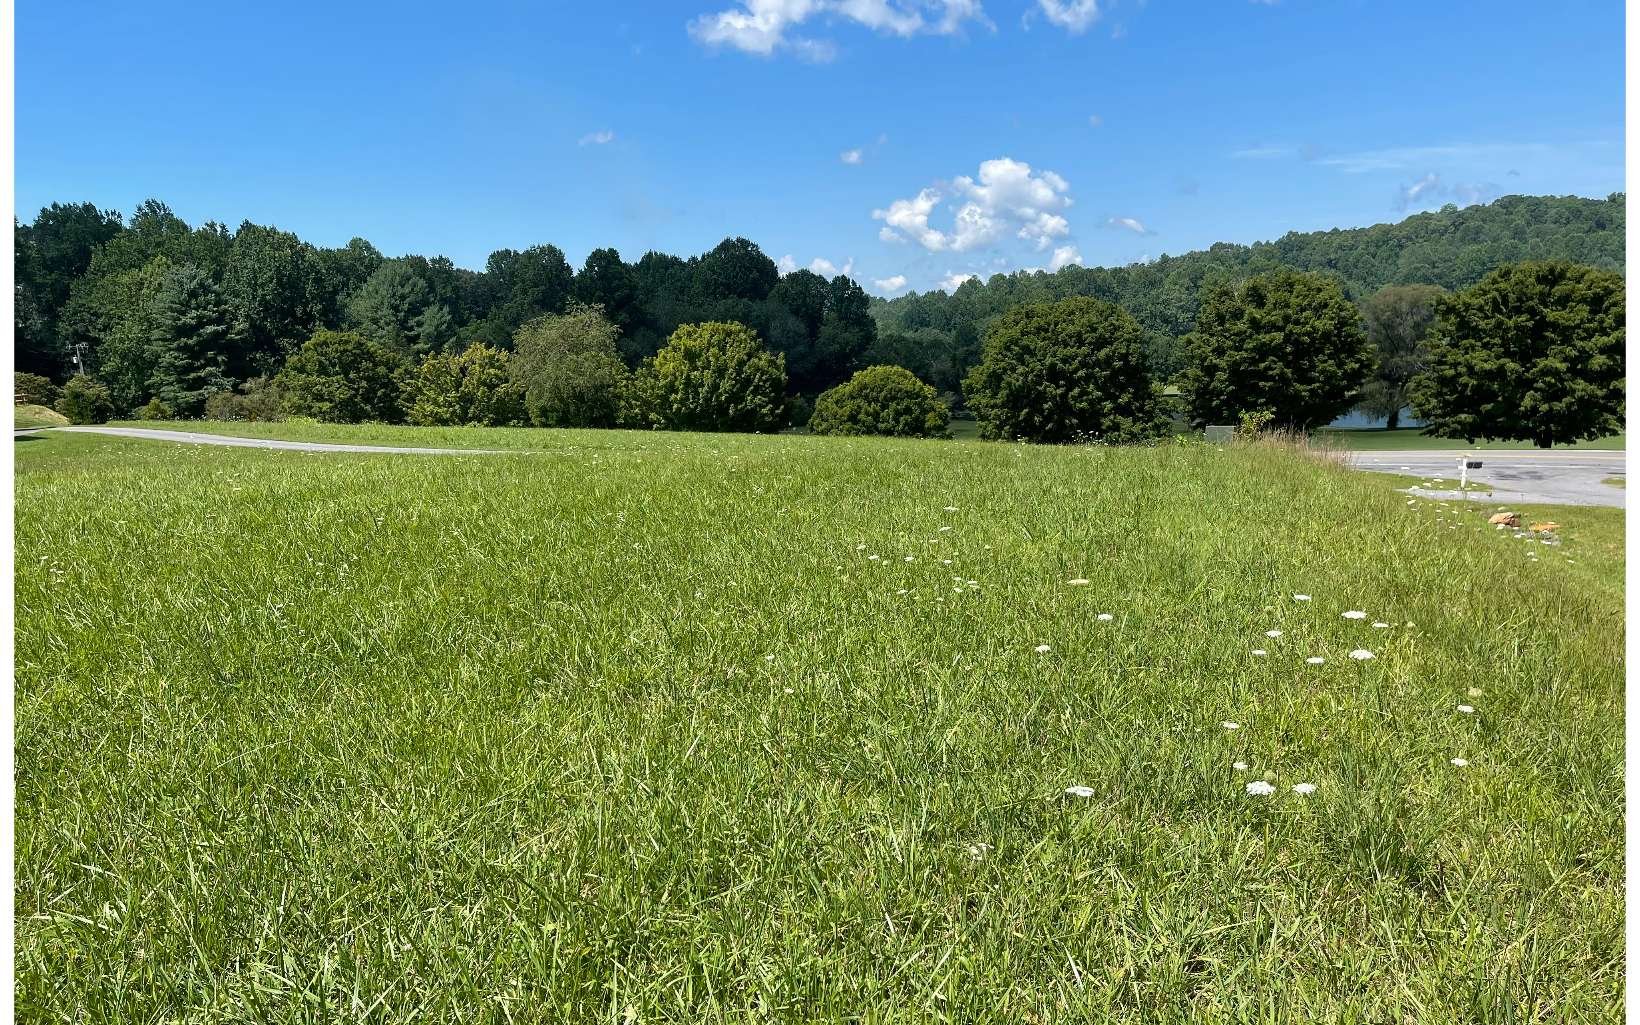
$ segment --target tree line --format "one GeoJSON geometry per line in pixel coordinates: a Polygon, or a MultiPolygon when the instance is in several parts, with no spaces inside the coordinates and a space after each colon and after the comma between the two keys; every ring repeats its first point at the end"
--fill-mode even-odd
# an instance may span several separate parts
{"type": "MultiPolygon", "coordinates": [[[[156,201],[143,204],[129,221],[88,204],[48,206],[30,226],[18,225],[18,369],[44,375],[26,387],[68,402],[82,415],[267,418],[288,414],[343,421],[677,427],[760,430],[807,424],[818,432],[944,435],[952,408],[968,407],[987,436],[1061,441],[1090,435],[1120,441],[1155,433],[1158,384],[1173,383],[1196,424],[1262,416],[1305,429],[1358,405],[1394,419],[1409,401],[1435,411],[1435,339],[1451,336],[1454,297],[1438,285],[1389,286],[1362,297],[1338,269],[1392,277],[1401,272],[1362,257],[1406,233],[1428,235],[1441,225],[1467,268],[1515,247],[1583,248],[1608,263],[1611,230],[1621,239],[1621,197],[1603,201],[1512,197],[1487,207],[1417,216],[1394,226],[1297,236],[1255,247],[1216,246],[1205,253],[1133,267],[1000,276],[945,293],[872,303],[852,280],[800,271],[784,276],[754,244],[735,237],[690,260],[653,252],[628,265],[614,250],[595,250],[578,271],[551,245],[492,253],[483,272],[464,271],[442,257],[385,258],[363,239],[329,250],[258,224],[189,226],[156,201]],[[1163,271],[1163,291],[1187,296],[1191,319],[1160,339],[1144,279],[1163,271]],[[1084,376],[1043,392],[1043,369],[1027,355],[1056,349],[1084,376]],[[1305,381],[1304,351],[1326,351],[1325,374],[1305,381]],[[1300,273],[1273,261],[1281,253],[1297,262],[1326,262],[1325,273],[1300,273]],[[684,396],[698,385],[727,398],[711,410],[684,396]],[[53,390],[71,367],[85,371],[64,396],[53,390]],[[1062,290],[1133,291],[1129,302],[1062,290]],[[955,328],[892,326],[920,316],[955,328]]],[[[1596,308],[1621,292],[1621,278],[1597,266],[1529,260],[1509,267],[1576,266],[1596,308]]],[[[1470,272],[1449,270],[1428,276],[1457,281],[1470,272]]],[[[1448,392],[1466,379],[1449,372],[1448,392]]]]}
{"type": "Polygon", "coordinates": [[[16,229],[16,368],[59,381],[81,368],[105,383],[118,413],[130,413],[157,396],[186,416],[200,413],[203,395],[276,373],[317,330],[352,331],[408,360],[464,351],[475,343],[509,351],[524,324],[577,303],[597,306],[616,328],[619,355],[629,368],[654,355],[681,324],[731,321],[748,325],[784,360],[795,393],[812,397],[852,373],[877,336],[869,298],[854,280],[801,270],[781,276],[774,262],[748,240],[730,237],[705,254],[687,259],[653,251],[628,264],[615,249],[595,249],[578,270],[552,245],[494,251],[481,272],[460,268],[443,256],[386,257],[362,238],[339,248],[316,247],[287,232],[246,221],[232,232],[217,222],[191,227],[160,202],[149,200],[127,220],[89,204],[53,204],[16,229]]]}

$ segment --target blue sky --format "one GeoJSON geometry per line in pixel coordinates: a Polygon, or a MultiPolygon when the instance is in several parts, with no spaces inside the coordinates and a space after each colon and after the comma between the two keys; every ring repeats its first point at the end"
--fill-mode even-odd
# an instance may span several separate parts
{"type": "Polygon", "coordinates": [[[16,9],[16,195],[23,220],[47,202],[88,200],[126,212],[153,195],[188,220],[271,223],[325,246],[363,235],[388,254],[443,254],[477,269],[493,249],[554,242],[578,265],[592,248],[613,244],[630,261],[650,248],[687,255],[742,234],[788,265],[845,269],[871,292],[888,295],[1020,267],[1115,264],[1287,232],[1395,221],[1413,211],[1512,193],[1602,195],[1623,189],[1623,10],[1621,3],[1402,3],[1307,0],[677,0],[653,4],[183,3],[22,3],[16,9]]]}

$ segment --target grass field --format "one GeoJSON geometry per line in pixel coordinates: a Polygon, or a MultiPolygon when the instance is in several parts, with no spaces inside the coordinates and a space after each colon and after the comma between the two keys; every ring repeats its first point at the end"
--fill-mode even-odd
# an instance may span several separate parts
{"type": "Polygon", "coordinates": [[[1621,1020],[1624,994],[1622,512],[1532,509],[1564,524],[1559,546],[1483,526],[1490,509],[1408,499],[1384,481],[1273,447],[1180,445],[1124,450],[821,438],[368,429],[423,445],[538,449],[475,456],[325,455],[59,435],[16,443],[16,996],[19,1019],[77,1021],[404,1021],[1495,1022],[1621,1020]]]}
{"type": "MultiPolygon", "coordinates": [[[[1460,439],[1447,439],[1427,435],[1419,428],[1399,428],[1392,430],[1377,428],[1323,428],[1314,432],[1318,441],[1329,446],[1358,451],[1413,450],[1529,450],[1536,447],[1528,442],[1500,442],[1482,441],[1471,445],[1460,439]]],[[[1607,451],[1623,451],[1626,446],[1626,435],[1620,434],[1587,442],[1553,446],[1557,449],[1577,449],[1607,451]]]]}
{"type": "Polygon", "coordinates": [[[20,429],[65,425],[69,423],[68,418],[57,412],[44,406],[33,404],[20,404],[15,406],[14,427],[20,429]]]}

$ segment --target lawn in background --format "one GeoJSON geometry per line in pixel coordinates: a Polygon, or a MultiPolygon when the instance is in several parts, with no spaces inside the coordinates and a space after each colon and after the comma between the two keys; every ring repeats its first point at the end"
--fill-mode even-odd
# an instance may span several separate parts
{"type": "Polygon", "coordinates": [[[1486,510],[1406,498],[1378,479],[1272,446],[1054,447],[798,437],[369,428],[416,445],[529,447],[531,454],[414,457],[244,450],[57,433],[16,448],[16,998],[21,1018],[91,1020],[895,1021],[1618,1020],[1624,999],[1622,557],[1618,510],[1532,510],[1564,521],[1560,546],[1485,527],[1486,510]]]}
{"type": "MultiPolygon", "coordinates": [[[[1537,447],[1529,442],[1502,442],[1482,441],[1471,445],[1460,439],[1446,439],[1425,434],[1421,428],[1399,428],[1392,430],[1377,428],[1321,428],[1312,435],[1320,443],[1328,446],[1359,451],[1412,450],[1532,450],[1537,447]]],[[[1555,450],[1574,449],[1605,451],[1625,449],[1626,435],[1620,434],[1587,442],[1554,446],[1555,450]]]]}

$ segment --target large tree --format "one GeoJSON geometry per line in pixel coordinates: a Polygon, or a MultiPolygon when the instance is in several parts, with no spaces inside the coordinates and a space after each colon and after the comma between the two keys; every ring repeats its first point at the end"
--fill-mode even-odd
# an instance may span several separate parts
{"type": "Polygon", "coordinates": [[[707,322],[680,326],[659,353],[645,362],[637,376],[636,387],[645,414],[655,426],[676,430],[760,432],[777,430],[784,424],[786,377],[783,357],[766,351],[754,331],[740,323],[707,322]]]}
{"type": "Polygon", "coordinates": [[[461,353],[435,353],[426,357],[405,383],[404,405],[408,423],[426,426],[510,426],[518,423],[524,414],[520,390],[509,378],[509,355],[506,351],[477,342],[461,353]]]}
{"type": "Polygon", "coordinates": [[[1331,421],[1351,408],[1372,365],[1371,349],[1360,328],[1360,315],[1333,279],[1314,274],[1278,271],[1249,278],[1241,287],[1216,287],[1204,299],[1195,331],[1186,338],[1190,362],[1180,378],[1181,390],[1194,424],[1237,424],[1244,415],[1268,413],[1278,425],[1304,431],[1331,421]]]}
{"type": "Polygon", "coordinates": [[[100,210],[90,203],[70,204],[54,203],[40,211],[31,225],[15,224],[15,350],[17,370],[59,377],[67,368],[65,345],[57,332],[58,316],[69,298],[72,285],[88,269],[96,249],[124,230],[118,212],[100,210]]]}
{"type": "Polygon", "coordinates": [[[382,264],[349,300],[347,307],[351,324],[368,338],[405,356],[422,355],[440,350],[454,336],[454,324],[449,312],[438,304],[426,282],[411,263],[403,260],[391,260],[382,264]]]}
{"type": "Polygon", "coordinates": [[[198,417],[211,393],[231,389],[232,383],[226,372],[228,354],[243,344],[239,324],[210,275],[189,263],[169,269],[155,298],[152,333],[155,362],[150,379],[151,392],[181,417],[198,417]]]}
{"type": "Polygon", "coordinates": [[[630,375],[617,350],[617,329],[596,306],[573,304],[564,313],[536,318],[522,327],[514,336],[514,351],[510,366],[511,380],[522,391],[530,422],[541,427],[612,427],[621,425],[629,395],[630,375]]]}
{"type": "Polygon", "coordinates": [[[744,238],[727,238],[700,258],[694,269],[692,288],[694,302],[708,304],[724,299],[760,301],[767,297],[777,284],[779,276],[776,264],[764,254],[756,244],[744,238]]]}
{"type": "Polygon", "coordinates": [[[613,248],[602,248],[591,251],[574,282],[575,299],[582,304],[599,307],[607,318],[624,334],[630,331],[641,320],[642,312],[638,305],[638,293],[633,271],[621,259],[619,252],[613,248]]]}
{"type": "Polygon", "coordinates": [[[1365,412],[1386,419],[1388,430],[1397,428],[1402,410],[1409,405],[1411,380],[1424,369],[1427,356],[1427,340],[1435,321],[1435,302],[1445,292],[1437,286],[1425,285],[1387,286],[1361,303],[1363,330],[1375,353],[1375,369],[1363,388],[1359,407],[1365,412]]]}
{"type": "Polygon", "coordinates": [[[230,355],[227,371],[238,380],[277,370],[298,344],[310,335],[320,321],[312,279],[319,273],[314,250],[295,235],[245,221],[234,235],[222,281],[222,291],[245,330],[244,348],[230,355]]]}
{"type": "Polygon", "coordinates": [[[1133,441],[1154,435],[1162,426],[1156,396],[1144,360],[1144,332],[1137,322],[1116,304],[1086,297],[1075,297],[1013,308],[993,322],[985,337],[983,359],[963,384],[968,403],[975,412],[983,438],[1058,443],[1092,440],[1133,441]]]}
{"type": "Polygon", "coordinates": [[[1413,381],[1413,406],[1431,434],[1462,439],[1528,440],[1541,447],[1602,437],[1623,430],[1625,285],[1620,274],[1562,261],[1524,262],[1498,269],[1471,288],[1437,302],[1437,327],[1427,370],[1413,381]]]}

